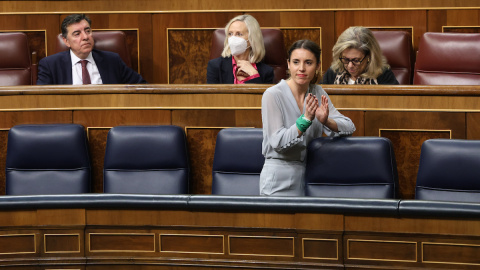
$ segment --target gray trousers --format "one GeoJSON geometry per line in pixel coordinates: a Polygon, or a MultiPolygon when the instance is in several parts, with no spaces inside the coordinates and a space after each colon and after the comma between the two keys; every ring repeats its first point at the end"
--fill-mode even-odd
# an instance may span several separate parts
{"type": "Polygon", "coordinates": [[[297,161],[288,161],[277,159],[266,159],[260,175],[260,195],[269,196],[304,196],[305,194],[304,182],[305,168],[305,163],[297,161]]]}

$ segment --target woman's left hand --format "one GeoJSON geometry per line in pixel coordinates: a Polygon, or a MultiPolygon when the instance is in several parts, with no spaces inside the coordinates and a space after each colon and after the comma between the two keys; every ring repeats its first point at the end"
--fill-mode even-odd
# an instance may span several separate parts
{"type": "Polygon", "coordinates": [[[258,72],[252,65],[249,61],[245,60],[237,60],[237,69],[236,73],[238,77],[239,76],[248,77],[253,75],[258,74],[258,72]]]}
{"type": "Polygon", "coordinates": [[[328,118],[329,114],[328,100],[323,94],[321,97],[321,102],[320,106],[316,109],[315,113],[315,117],[316,117],[318,121],[324,125],[327,123],[328,118]]]}

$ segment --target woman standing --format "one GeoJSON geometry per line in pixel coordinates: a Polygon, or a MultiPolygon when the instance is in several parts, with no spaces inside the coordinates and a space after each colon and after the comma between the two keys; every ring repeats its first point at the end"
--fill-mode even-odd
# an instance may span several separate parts
{"type": "Polygon", "coordinates": [[[325,91],[320,86],[316,84],[320,67],[320,48],[315,42],[308,40],[299,40],[292,45],[288,52],[288,67],[291,77],[287,80],[283,80],[276,85],[267,89],[262,98],[262,111],[263,135],[262,152],[266,159],[260,177],[260,194],[271,196],[301,196],[305,195],[304,184],[306,149],[309,142],[313,139],[321,136],[324,131],[328,136],[349,135],[355,131],[355,126],[349,118],[344,116],[334,107],[325,91]]]}

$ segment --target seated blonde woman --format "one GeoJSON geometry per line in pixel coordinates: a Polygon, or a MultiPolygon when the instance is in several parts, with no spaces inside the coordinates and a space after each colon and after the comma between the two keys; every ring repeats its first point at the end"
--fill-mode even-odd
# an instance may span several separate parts
{"type": "Polygon", "coordinates": [[[256,19],[250,15],[239,15],[231,20],[225,27],[225,32],[226,36],[224,44],[224,48],[221,57],[209,61],[207,69],[207,83],[212,84],[241,84],[248,83],[269,84],[273,83],[274,75],[273,68],[268,65],[261,62],[265,55],[265,48],[262,33],[259,25],[256,19]]]}

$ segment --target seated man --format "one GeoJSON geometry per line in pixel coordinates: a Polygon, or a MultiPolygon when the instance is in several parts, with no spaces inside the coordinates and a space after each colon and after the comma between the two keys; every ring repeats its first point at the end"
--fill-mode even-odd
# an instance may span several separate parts
{"type": "Polygon", "coordinates": [[[142,76],[135,72],[124,63],[118,54],[111,52],[93,49],[94,45],[94,40],[92,35],[91,22],[90,18],[84,14],[74,14],[66,17],[61,24],[63,40],[70,50],[58,53],[41,59],[39,63],[37,85],[60,84],[129,84],[146,83],[142,76]]]}

